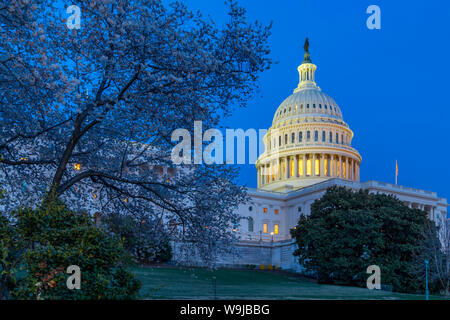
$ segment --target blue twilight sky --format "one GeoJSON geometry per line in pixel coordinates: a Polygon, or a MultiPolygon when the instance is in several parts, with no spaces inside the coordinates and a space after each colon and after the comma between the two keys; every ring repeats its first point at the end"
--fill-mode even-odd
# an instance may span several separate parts
{"type": "MultiPolygon", "coordinates": [[[[398,184],[437,192],[440,197],[450,198],[450,155],[448,125],[450,117],[449,83],[450,69],[450,1],[440,0],[419,1],[355,0],[351,1],[321,0],[241,0],[241,4],[248,9],[249,17],[265,23],[273,22],[273,34],[270,40],[273,59],[279,62],[263,75],[260,82],[261,90],[250,102],[247,109],[237,110],[224,124],[232,128],[269,128],[276,109],[285,98],[291,94],[298,82],[297,66],[302,62],[304,38],[309,36],[311,59],[317,65],[316,80],[321,89],[335,100],[342,110],[344,118],[355,134],[352,145],[362,154],[361,181],[376,180],[394,183],[395,159],[399,164],[398,184]],[[381,30],[369,30],[366,26],[366,8],[374,3],[381,8],[381,30]]],[[[222,0],[185,0],[188,6],[209,15],[220,24],[227,22],[225,7],[222,0]]],[[[243,165],[239,183],[256,187],[256,170],[254,165],[243,165]]]]}

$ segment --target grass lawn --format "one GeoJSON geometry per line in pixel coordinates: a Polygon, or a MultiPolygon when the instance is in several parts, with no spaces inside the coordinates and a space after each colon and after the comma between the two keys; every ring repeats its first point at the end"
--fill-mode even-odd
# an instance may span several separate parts
{"type": "MultiPolygon", "coordinates": [[[[186,269],[159,267],[141,267],[132,270],[142,282],[143,287],[141,292],[147,299],[214,299],[214,293],[212,276],[216,277],[217,299],[385,299],[389,300],[398,299],[424,299],[424,295],[401,294],[377,290],[370,290],[362,288],[328,285],[320,285],[311,280],[283,273],[272,271],[248,270],[232,270],[224,269],[213,271],[198,268],[186,269]]],[[[434,296],[430,299],[439,298],[434,296]]]]}

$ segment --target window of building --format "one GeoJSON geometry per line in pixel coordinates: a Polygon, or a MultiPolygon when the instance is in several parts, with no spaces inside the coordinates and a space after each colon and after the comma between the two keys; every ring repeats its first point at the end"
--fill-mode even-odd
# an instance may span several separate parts
{"type": "Polygon", "coordinates": [[[267,210],[267,208],[263,208],[263,213],[267,213],[268,208],[267,210]]]}
{"type": "Polygon", "coordinates": [[[309,104],[308,105],[307,103],[306,108],[309,109],[309,104]]]}
{"type": "Polygon", "coordinates": [[[319,103],[319,108],[322,109],[322,105],[320,104],[319,103]]]}
{"type": "Polygon", "coordinates": [[[322,131],[322,142],[325,142],[326,138],[326,132],[324,131],[322,131]]]}
{"type": "Polygon", "coordinates": [[[315,109],[316,108],[316,104],[313,104],[313,108],[315,109]]]}
{"type": "Polygon", "coordinates": [[[279,209],[275,209],[274,212],[276,215],[279,214],[279,209]]]}
{"type": "Polygon", "coordinates": [[[316,158],[315,161],[315,174],[317,177],[320,173],[320,160],[316,158]]]}
{"type": "Polygon", "coordinates": [[[264,223],[263,226],[263,233],[267,233],[268,231],[268,227],[267,223],[264,223]]]}
{"type": "Polygon", "coordinates": [[[289,135],[285,134],[285,145],[288,144],[288,136],[289,135]]]}
{"type": "Polygon", "coordinates": [[[330,130],[329,135],[329,142],[332,143],[332,133],[330,130]]]}
{"type": "Polygon", "coordinates": [[[291,143],[295,143],[295,133],[292,133],[291,136],[291,143]]]}
{"type": "Polygon", "coordinates": [[[301,132],[300,131],[298,136],[299,138],[299,142],[302,142],[303,137],[303,133],[301,132]]]}
{"type": "Polygon", "coordinates": [[[303,168],[303,159],[300,158],[298,162],[298,167],[299,175],[302,176],[304,175],[303,168]]]}
{"type": "Polygon", "coordinates": [[[303,208],[299,207],[297,208],[298,212],[301,212],[303,210],[301,209],[303,208]]]}
{"type": "Polygon", "coordinates": [[[336,135],[335,143],[339,143],[339,136],[337,132],[336,135]]]}
{"type": "Polygon", "coordinates": [[[311,136],[310,138],[311,134],[310,131],[307,131],[307,141],[310,141],[311,136]]]}
{"type": "Polygon", "coordinates": [[[280,225],[276,224],[274,226],[274,234],[277,235],[279,234],[279,226],[280,225]]]}
{"type": "Polygon", "coordinates": [[[253,232],[254,230],[254,221],[252,217],[249,217],[248,222],[248,232],[253,232]]]}
{"type": "Polygon", "coordinates": [[[327,111],[327,105],[324,105],[324,106],[327,111]]]}
{"type": "Polygon", "coordinates": [[[342,167],[343,165],[343,177],[345,178],[349,178],[347,177],[346,166],[346,162],[343,162],[342,167]]]}
{"type": "Polygon", "coordinates": [[[281,136],[279,136],[279,146],[281,146],[281,136]]]}
{"type": "Polygon", "coordinates": [[[344,144],[344,136],[342,133],[341,138],[341,144],[344,144]]]}
{"type": "Polygon", "coordinates": [[[314,134],[314,141],[318,141],[318,131],[315,131],[314,134]]]}
{"type": "Polygon", "coordinates": [[[248,211],[250,211],[254,210],[253,209],[252,205],[251,207],[250,205],[248,209],[250,210],[248,211]]]}

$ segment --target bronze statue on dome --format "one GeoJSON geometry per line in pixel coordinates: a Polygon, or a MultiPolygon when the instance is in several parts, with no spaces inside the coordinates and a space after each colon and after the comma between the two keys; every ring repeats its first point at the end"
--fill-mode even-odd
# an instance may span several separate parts
{"type": "Polygon", "coordinates": [[[309,41],[308,37],[306,37],[304,45],[304,51],[309,53],[309,41]]]}

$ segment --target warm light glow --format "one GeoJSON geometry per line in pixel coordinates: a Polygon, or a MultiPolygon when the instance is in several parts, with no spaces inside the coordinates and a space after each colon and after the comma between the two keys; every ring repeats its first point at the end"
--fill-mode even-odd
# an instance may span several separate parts
{"type": "Polygon", "coordinates": [[[272,166],[272,181],[276,180],[275,179],[275,168],[276,167],[272,166]]]}
{"type": "Polygon", "coordinates": [[[263,232],[266,233],[268,232],[268,228],[267,223],[264,223],[263,226],[263,232]]]}
{"type": "Polygon", "coordinates": [[[274,232],[275,234],[279,234],[279,226],[280,225],[276,224],[274,226],[274,232]]]}
{"type": "Polygon", "coordinates": [[[324,160],[324,169],[325,171],[324,173],[327,177],[328,173],[328,160],[326,157],[324,160]]]}
{"type": "Polygon", "coordinates": [[[290,176],[293,177],[294,177],[295,174],[294,169],[294,159],[291,159],[290,164],[290,172],[291,170],[290,176]]]}
{"type": "Polygon", "coordinates": [[[127,197],[126,199],[125,197],[124,202],[127,203],[128,201],[127,197]]]}
{"type": "Polygon", "coordinates": [[[298,163],[299,175],[302,176],[304,175],[303,168],[303,159],[299,159],[298,163]]]}
{"type": "Polygon", "coordinates": [[[263,212],[266,213],[267,213],[268,208],[267,210],[267,208],[263,208],[263,212]]]}
{"type": "Polygon", "coordinates": [[[283,161],[282,167],[283,169],[283,176],[285,176],[286,172],[286,161],[283,161]]]}
{"type": "Polygon", "coordinates": [[[276,215],[279,214],[279,209],[275,209],[274,211],[276,215]]]}
{"type": "Polygon", "coordinates": [[[320,163],[319,159],[315,159],[315,174],[317,177],[320,173],[320,163]]]}
{"type": "Polygon", "coordinates": [[[74,169],[78,171],[82,170],[81,169],[81,164],[77,163],[74,164],[74,169]]]}

